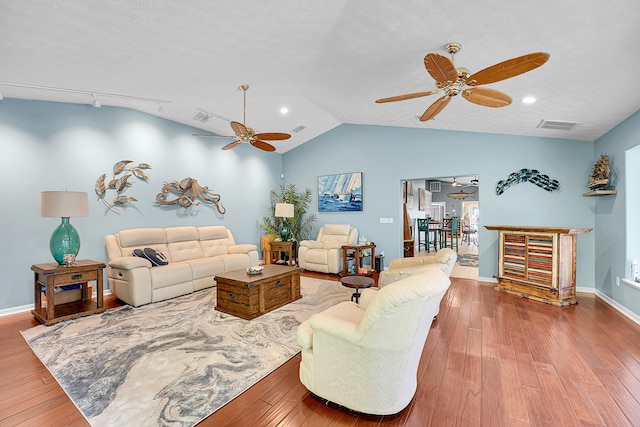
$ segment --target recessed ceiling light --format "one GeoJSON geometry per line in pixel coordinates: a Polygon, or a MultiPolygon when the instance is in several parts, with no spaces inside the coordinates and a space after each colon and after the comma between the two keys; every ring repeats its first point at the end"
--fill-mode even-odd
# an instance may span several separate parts
{"type": "Polygon", "coordinates": [[[535,103],[536,102],[536,98],[532,96],[527,96],[522,99],[522,103],[529,104],[535,103]]]}
{"type": "Polygon", "coordinates": [[[288,113],[289,111],[290,110],[286,107],[281,107],[280,112],[280,113],[284,115],[288,113]]]}

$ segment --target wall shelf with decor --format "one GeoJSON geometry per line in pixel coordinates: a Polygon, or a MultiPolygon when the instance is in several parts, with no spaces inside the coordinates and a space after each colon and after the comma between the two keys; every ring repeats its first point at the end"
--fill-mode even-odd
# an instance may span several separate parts
{"type": "Polygon", "coordinates": [[[584,197],[601,196],[609,195],[613,195],[617,194],[617,190],[594,190],[583,194],[584,197]]]}

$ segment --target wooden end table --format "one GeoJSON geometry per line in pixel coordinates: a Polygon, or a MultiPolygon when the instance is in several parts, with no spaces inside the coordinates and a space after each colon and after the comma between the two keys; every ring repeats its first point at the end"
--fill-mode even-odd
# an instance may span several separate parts
{"type": "Polygon", "coordinates": [[[372,275],[375,269],[374,267],[375,259],[375,249],[376,245],[373,243],[366,244],[344,245],[342,246],[343,254],[343,269],[340,275],[348,275],[348,260],[354,260],[355,275],[363,275],[367,276],[372,275]],[[362,266],[362,259],[365,257],[370,257],[371,263],[371,268],[365,273],[360,273],[360,269],[362,266]]]}
{"type": "Polygon", "coordinates": [[[274,252],[282,253],[286,253],[288,256],[288,265],[292,266],[296,265],[296,242],[288,241],[270,241],[270,250],[269,261],[271,261],[274,252]]]}
{"type": "Polygon", "coordinates": [[[368,288],[374,286],[374,280],[368,277],[364,276],[360,276],[350,275],[341,278],[341,284],[346,287],[352,288],[356,289],[355,290],[351,297],[351,301],[355,301],[357,305],[359,302],[359,297],[362,295],[359,293],[359,289],[368,288]]]}
{"type": "Polygon", "coordinates": [[[103,263],[90,260],[78,260],[71,266],[60,265],[56,262],[51,263],[37,264],[31,266],[31,270],[34,271],[34,286],[35,306],[31,313],[38,321],[48,326],[58,322],[92,314],[105,312],[105,308],[103,296],[103,269],[107,266],[103,263]],[[78,284],[82,287],[81,300],[55,305],[55,287],[78,284]],[[88,282],[96,281],[96,301],[90,296],[88,282]],[[43,305],[42,293],[44,289],[46,301],[43,305]]]}

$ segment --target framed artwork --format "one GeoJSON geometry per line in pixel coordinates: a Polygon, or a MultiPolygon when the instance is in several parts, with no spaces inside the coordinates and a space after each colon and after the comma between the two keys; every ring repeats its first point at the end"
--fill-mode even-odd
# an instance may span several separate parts
{"type": "Polygon", "coordinates": [[[426,209],[425,205],[426,199],[426,191],[424,188],[420,187],[419,190],[419,198],[418,203],[419,207],[419,211],[425,211],[426,209]]]}
{"type": "Polygon", "coordinates": [[[354,172],[340,174],[319,176],[318,181],[318,212],[342,212],[363,211],[362,172],[354,172]]]}

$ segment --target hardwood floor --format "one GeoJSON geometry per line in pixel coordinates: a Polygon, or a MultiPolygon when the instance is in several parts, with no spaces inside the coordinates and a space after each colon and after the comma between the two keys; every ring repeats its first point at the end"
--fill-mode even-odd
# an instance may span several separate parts
{"type": "MultiPolygon", "coordinates": [[[[454,278],[431,330],[423,352],[418,374],[418,390],[409,407],[394,416],[368,416],[354,413],[326,402],[310,394],[298,380],[299,355],[199,424],[205,426],[463,426],[640,426],[640,327],[623,316],[593,295],[579,294],[579,305],[560,308],[496,292],[492,284],[454,278]]],[[[33,353],[18,332],[37,324],[28,312],[0,319],[0,426],[83,426],[89,425],[33,353]]],[[[119,304],[112,297],[107,299],[110,306],[119,304]]]]}

